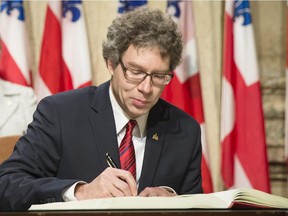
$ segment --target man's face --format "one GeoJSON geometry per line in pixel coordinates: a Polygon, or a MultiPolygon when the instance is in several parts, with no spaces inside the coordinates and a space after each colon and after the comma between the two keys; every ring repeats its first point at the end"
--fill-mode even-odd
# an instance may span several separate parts
{"type": "MultiPolygon", "coordinates": [[[[116,68],[113,68],[110,62],[108,60],[108,69],[112,76],[111,82],[112,90],[116,99],[118,103],[125,112],[130,118],[135,118],[140,116],[148,112],[155,104],[158,100],[165,86],[157,86],[152,83],[150,76],[147,76],[142,82],[138,83],[132,82],[126,79],[124,75],[124,71],[119,63],[116,68]]],[[[150,74],[157,73],[164,73],[169,71],[169,65],[170,61],[169,58],[162,58],[158,48],[140,48],[136,49],[132,44],[127,50],[122,57],[122,61],[124,66],[129,70],[145,72],[150,74]]]]}

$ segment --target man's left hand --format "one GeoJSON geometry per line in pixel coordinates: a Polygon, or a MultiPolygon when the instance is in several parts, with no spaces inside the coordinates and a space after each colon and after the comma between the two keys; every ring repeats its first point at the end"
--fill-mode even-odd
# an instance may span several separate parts
{"type": "Polygon", "coordinates": [[[145,197],[162,196],[167,197],[171,196],[175,196],[176,194],[172,191],[170,191],[163,187],[147,187],[142,191],[140,192],[139,196],[145,197]]]}

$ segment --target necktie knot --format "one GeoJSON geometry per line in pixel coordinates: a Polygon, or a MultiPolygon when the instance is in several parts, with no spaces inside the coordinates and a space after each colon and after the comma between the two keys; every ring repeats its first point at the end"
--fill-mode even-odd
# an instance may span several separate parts
{"type": "Polygon", "coordinates": [[[129,121],[126,125],[126,133],[131,133],[132,135],[133,130],[137,123],[136,120],[131,120],[133,119],[129,120],[129,121]]]}

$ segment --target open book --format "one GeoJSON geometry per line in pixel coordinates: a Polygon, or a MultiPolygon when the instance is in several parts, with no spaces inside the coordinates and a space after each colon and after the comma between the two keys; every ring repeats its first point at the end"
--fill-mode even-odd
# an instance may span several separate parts
{"type": "Polygon", "coordinates": [[[235,209],[240,208],[288,208],[288,199],[280,196],[273,195],[253,189],[232,189],[234,190],[229,190],[207,194],[199,194],[183,195],[171,197],[122,197],[106,198],[67,202],[60,202],[37,205],[32,205],[29,210],[33,211],[46,210],[109,210],[138,209],[182,209],[205,208],[224,209],[231,208],[235,209]]]}

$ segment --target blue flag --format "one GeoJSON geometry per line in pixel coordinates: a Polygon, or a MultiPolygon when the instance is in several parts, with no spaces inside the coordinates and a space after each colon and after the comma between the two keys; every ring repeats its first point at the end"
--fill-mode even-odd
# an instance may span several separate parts
{"type": "Polygon", "coordinates": [[[118,13],[120,14],[131,11],[138,7],[147,5],[147,0],[137,0],[133,1],[127,0],[119,0],[119,2],[118,13]]]}

